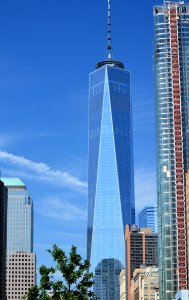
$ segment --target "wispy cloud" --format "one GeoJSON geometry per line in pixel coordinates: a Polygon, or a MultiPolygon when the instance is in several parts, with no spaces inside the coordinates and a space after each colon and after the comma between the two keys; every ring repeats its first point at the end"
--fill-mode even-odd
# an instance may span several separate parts
{"type": "Polygon", "coordinates": [[[52,132],[47,132],[29,133],[25,134],[22,132],[16,132],[8,133],[4,132],[6,133],[0,133],[0,147],[1,149],[11,145],[14,144],[19,143],[22,141],[34,139],[41,139],[58,138],[63,136],[63,134],[62,133],[52,132]]]}
{"type": "Polygon", "coordinates": [[[51,198],[46,198],[41,201],[37,208],[37,211],[42,215],[50,219],[53,219],[59,221],[76,221],[81,220],[85,221],[87,216],[86,208],[84,207],[78,207],[77,205],[64,200],[57,197],[49,197],[51,198]]]}
{"type": "Polygon", "coordinates": [[[2,132],[4,133],[0,133],[0,148],[2,149],[7,147],[13,144],[20,142],[21,139],[23,139],[23,134],[17,133],[19,132],[14,132],[10,133],[2,132]]]}
{"type": "Polygon", "coordinates": [[[11,142],[13,137],[12,136],[5,134],[1,134],[0,132],[0,148],[8,146],[11,142]]]}
{"type": "Polygon", "coordinates": [[[73,176],[67,172],[64,172],[59,170],[55,170],[46,164],[42,162],[35,162],[26,158],[22,156],[18,156],[4,151],[0,151],[0,161],[2,160],[5,162],[10,163],[8,164],[19,166],[26,174],[28,170],[30,172],[29,176],[35,179],[35,178],[39,180],[50,182],[56,185],[65,186],[72,188],[78,189],[79,190],[85,190],[87,187],[87,183],[83,181],[82,181],[78,178],[73,176]]]}
{"type": "MultiPolygon", "coordinates": [[[[59,230],[55,230],[51,229],[51,230],[46,229],[44,232],[44,234],[46,234],[48,236],[58,237],[62,239],[62,240],[69,239],[77,239],[75,240],[80,239],[78,240],[85,239],[86,237],[86,236],[85,232],[76,232],[74,228],[74,232],[73,233],[70,229],[70,227],[68,231],[64,230],[65,231],[59,230]]],[[[85,207],[82,211],[82,215],[84,212],[84,216],[82,216],[83,220],[85,218],[86,220],[86,209],[85,207]]]]}

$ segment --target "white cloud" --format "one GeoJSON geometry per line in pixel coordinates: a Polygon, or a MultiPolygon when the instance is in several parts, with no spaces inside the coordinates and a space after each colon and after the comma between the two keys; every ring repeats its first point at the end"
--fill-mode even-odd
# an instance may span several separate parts
{"type": "Polygon", "coordinates": [[[35,178],[39,180],[50,182],[54,184],[57,184],[61,186],[66,186],[72,188],[74,188],[80,190],[85,190],[87,187],[87,183],[83,181],[82,181],[78,178],[71,175],[67,172],[64,172],[59,170],[55,170],[46,164],[41,162],[35,162],[23,157],[24,156],[18,156],[4,151],[0,151],[0,160],[4,160],[3,161],[13,165],[19,166],[23,171],[27,173],[26,171],[30,171],[29,176],[35,179],[35,178]]]}
{"type": "Polygon", "coordinates": [[[135,172],[135,205],[137,212],[141,212],[139,211],[146,205],[155,205],[157,197],[156,192],[156,174],[155,170],[152,170],[148,168],[140,167],[136,167],[135,172]]]}
{"type": "Polygon", "coordinates": [[[77,221],[79,220],[86,221],[87,215],[86,208],[84,207],[78,207],[74,204],[72,204],[57,197],[49,197],[51,198],[46,198],[41,201],[40,202],[37,209],[40,214],[50,219],[53,219],[59,221],[77,221]]]}

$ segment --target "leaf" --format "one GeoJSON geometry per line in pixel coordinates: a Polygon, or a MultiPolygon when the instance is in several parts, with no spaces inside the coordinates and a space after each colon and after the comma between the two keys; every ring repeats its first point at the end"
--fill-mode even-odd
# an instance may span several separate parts
{"type": "Polygon", "coordinates": [[[67,256],[64,250],[63,250],[56,245],[53,245],[52,250],[46,250],[52,255],[55,265],[56,266],[48,268],[43,265],[40,267],[39,272],[41,277],[39,286],[36,286],[30,289],[24,299],[31,300],[50,300],[48,299],[55,300],[89,300],[96,300],[93,293],[91,289],[94,283],[93,278],[93,273],[88,272],[90,266],[89,261],[83,260],[81,256],[77,252],[77,247],[73,246],[71,248],[69,255],[67,256]],[[62,280],[55,280],[57,271],[61,272],[62,280]]]}

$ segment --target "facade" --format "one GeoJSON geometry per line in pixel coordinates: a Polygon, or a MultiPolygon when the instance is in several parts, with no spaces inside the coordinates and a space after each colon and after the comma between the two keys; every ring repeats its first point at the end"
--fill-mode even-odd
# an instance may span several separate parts
{"type": "Polygon", "coordinates": [[[148,268],[143,268],[135,269],[134,273],[133,274],[133,278],[131,284],[131,292],[132,290],[131,299],[134,300],[159,300],[159,279],[158,268],[154,267],[146,267],[148,268]]]}
{"type": "Polygon", "coordinates": [[[123,269],[122,270],[120,274],[120,300],[126,300],[126,272],[125,268],[123,269]]]}
{"type": "MultiPolygon", "coordinates": [[[[189,237],[188,239],[189,235],[189,171],[187,171],[186,178],[186,216],[187,232],[187,247],[188,259],[187,263],[188,267],[188,273],[189,271],[189,237]]],[[[189,278],[188,277],[188,282],[189,282],[189,278]]],[[[188,284],[188,289],[189,287],[189,283],[188,284]]]]}
{"type": "Polygon", "coordinates": [[[13,254],[12,254],[9,259],[7,265],[7,299],[22,299],[23,295],[25,295],[29,289],[30,287],[35,285],[36,271],[36,258],[34,253],[28,252],[17,252],[13,254]]]}
{"type": "Polygon", "coordinates": [[[187,233],[186,220],[187,190],[187,181],[189,166],[189,109],[188,111],[189,94],[189,5],[184,3],[184,1],[176,2],[165,1],[164,5],[154,7],[155,38],[154,53],[156,96],[156,106],[157,154],[157,182],[158,204],[158,222],[159,244],[159,268],[160,276],[159,280],[160,290],[160,299],[173,300],[177,290],[184,290],[188,288],[187,261],[187,233]]]}
{"type": "Polygon", "coordinates": [[[7,225],[7,202],[8,196],[7,189],[4,185],[2,181],[0,181],[0,300],[4,300],[6,297],[6,249],[7,233],[7,229],[6,231],[7,225]]]}
{"type": "Polygon", "coordinates": [[[33,213],[32,200],[24,183],[20,179],[16,178],[0,178],[8,190],[7,222],[7,258],[6,262],[7,270],[7,292],[7,299],[13,300],[18,299],[22,299],[29,287],[33,286],[35,283],[35,255],[33,252],[33,213]]]}
{"type": "MultiPolygon", "coordinates": [[[[133,165],[132,142],[131,110],[130,87],[130,73],[125,70],[122,63],[109,60],[98,64],[96,70],[90,74],[89,111],[89,159],[88,182],[88,225],[87,256],[91,264],[91,271],[94,273],[101,268],[101,274],[95,282],[96,296],[100,299],[106,300],[119,299],[119,274],[124,265],[125,258],[124,253],[124,231],[126,224],[133,224],[135,218],[134,195],[133,165]],[[106,265],[108,270],[114,263],[114,280],[112,296],[108,298],[103,296],[104,285],[108,284],[103,282],[104,277],[103,272],[107,275],[106,265]]],[[[108,280],[112,281],[112,272],[108,280]]]]}
{"type": "Polygon", "coordinates": [[[189,298],[189,290],[181,290],[177,292],[176,295],[175,300],[188,300],[189,298]]]}
{"type": "Polygon", "coordinates": [[[120,287],[119,280],[120,271],[122,268],[122,264],[117,260],[113,258],[111,259],[104,259],[99,263],[95,269],[95,280],[94,291],[95,295],[99,295],[102,299],[119,299],[120,295],[119,285],[120,287]]]}
{"type": "Polygon", "coordinates": [[[133,273],[135,269],[140,268],[141,265],[150,266],[158,266],[158,233],[152,233],[152,228],[142,228],[139,230],[137,225],[133,225],[131,231],[129,225],[126,226],[125,238],[126,264],[126,299],[131,300],[131,280],[133,277],[133,273]]]}
{"type": "Polygon", "coordinates": [[[159,232],[158,231],[157,216],[157,206],[145,206],[141,211],[139,214],[139,228],[152,228],[152,232],[155,233],[159,232]]]}

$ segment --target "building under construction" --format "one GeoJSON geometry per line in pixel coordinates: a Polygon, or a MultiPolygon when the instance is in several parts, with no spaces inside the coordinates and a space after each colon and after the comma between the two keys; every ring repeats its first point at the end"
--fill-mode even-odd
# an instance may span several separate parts
{"type": "Polygon", "coordinates": [[[187,227],[188,209],[189,151],[189,5],[183,2],[175,2],[165,1],[163,6],[154,6],[154,39],[155,43],[154,48],[154,62],[156,94],[156,110],[157,162],[157,181],[158,203],[158,222],[159,244],[159,273],[160,299],[165,300],[171,300],[175,298],[175,294],[177,290],[184,290],[188,289],[188,268],[187,255],[188,251],[187,238],[187,227]]]}

